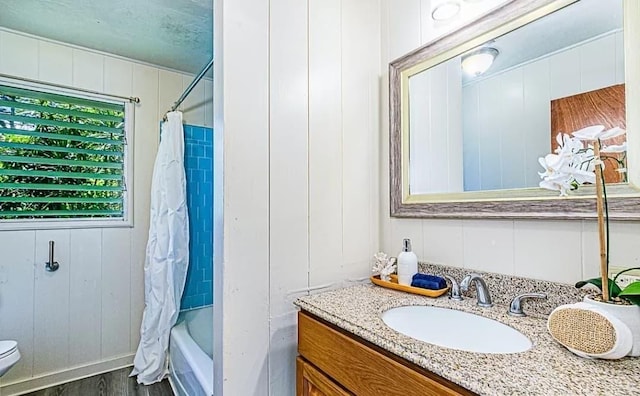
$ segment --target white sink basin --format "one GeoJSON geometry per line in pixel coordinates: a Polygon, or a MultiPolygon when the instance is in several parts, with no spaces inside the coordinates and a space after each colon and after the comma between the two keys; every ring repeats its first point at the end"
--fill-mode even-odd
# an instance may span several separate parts
{"type": "Polygon", "coordinates": [[[447,348],[472,352],[500,354],[524,352],[531,348],[532,342],[523,334],[511,327],[494,320],[466,312],[443,308],[427,306],[404,306],[385,311],[382,315],[382,319],[387,326],[405,335],[421,341],[447,348]]]}

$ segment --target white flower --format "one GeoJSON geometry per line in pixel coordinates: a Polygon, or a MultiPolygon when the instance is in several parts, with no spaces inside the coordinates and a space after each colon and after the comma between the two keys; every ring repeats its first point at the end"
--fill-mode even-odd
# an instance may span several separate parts
{"type": "Polygon", "coordinates": [[[593,125],[595,126],[590,126],[579,130],[572,133],[575,138],[582,140],[595,140],[601,135],[605,128],[603,125],[593,125]]]}
{"type": "Polygon", "coordinates": [[[595,184],[595,174],[593,170],[589,171],[585,171],[580,169],[575,169],[571,175],[576,182],[581,185],[585,183],[595,184]]]}
{"type": "Polygon", "coordinates": [[[626,152],[627,150],[627,143],[626,141],[619,145],[613,145],[605,146],[599,151],[602,153],[619,153],[626,152]]]}
{"type": "MultiPolygon", "coordinates": [[[[539,161],[545,172],[538,172],[542,179],[539,185],[542,188],[559,191],[561,196],[567,196],[569,190],[576,189],[580,185],[587,183],[595,184],[595,167],[597,163],[604,168],[603,160],[594,156],[594,150],[592,146],[585,147],[583,141],[607,140],[625,134],[626,131],[618,127],[607,130],[601,125],[595,125],[578,130],[571,135],[561,133],[556,136],[558,147],[552,153],[540,158],[539,161]]],[[[627,151],[627,142],[617,145],[603,146],[600,151],[604,153],[621,153],[627,151]]],[[[619,172],[626,172],[624,168],[619,172]]]]}
{"type": "Polygon", "coordinates": [[[572,157],[576,153],[584,148],[583,143],[578,139],[573,138],[567,134],[560,133],[556,135],[556,139],[558,146],[555,150],[556,153],[567,157],[572,157]]]}
{"type": "Polygon", "coordinates": [[[568,196],[567,191],[572,189],[571,180],[570,176],[557,173],[556,174],[548,176],[543,180],[539,183],[539,187],[551,190],[559,191],[561,196],[568,196]]]}
{"type": "Polygon", "coordinates": [[[608,130],[607,131],[603,125],[595,125],[584,128],[572,133],[573,136],[580,140],[605,140],[620,136],[626,133],[626,131],[618,127],[615,127],[608,130]]]}

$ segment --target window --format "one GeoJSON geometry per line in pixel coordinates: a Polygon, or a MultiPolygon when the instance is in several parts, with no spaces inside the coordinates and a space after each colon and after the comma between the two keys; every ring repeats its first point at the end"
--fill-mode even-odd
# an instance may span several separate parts
{"type": "Polygon", "coordinates": [[[93,98],[69,95],[9,85],[0,82],[0,222],[6,223],[46,221],[79,221],[98,220],[122,223],[127,220],[127,131],[129,104],[93,98]]]}

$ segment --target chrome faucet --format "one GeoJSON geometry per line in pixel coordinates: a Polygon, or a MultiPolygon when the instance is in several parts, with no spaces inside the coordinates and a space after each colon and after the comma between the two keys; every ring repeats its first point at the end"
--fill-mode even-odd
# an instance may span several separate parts
{"type": "Polygon", "coordinates": [[[471,282],[474,282],[476,288],[477,298],[477,305],[481,307],[489,307],[493,306],[492,300],[487,286],[485,282],[482,278],[480,274],[475,273],[471,273],[464,277],[460,284],[460,289],[465,292],[468,291],[471,282]]]}
{"type": "Polygon", "coordinates": [[[460,288],[457,282],[453,277],[447,275],[443,275],[451,282],[451,287],[450,291],[449,298],[456,301],[462,301],[463,299],[462,294],[461,296],[460,288]]]}
{"type": "Polygon", "coordinates": [[[545,293],[525,293],[515,297],[510,303],[510,307],[508,313],[509,315],[521,317],[526,316],[522,309],[522,301],[526,299],[536,298],[545,299],[548,297],[545,293]]]}

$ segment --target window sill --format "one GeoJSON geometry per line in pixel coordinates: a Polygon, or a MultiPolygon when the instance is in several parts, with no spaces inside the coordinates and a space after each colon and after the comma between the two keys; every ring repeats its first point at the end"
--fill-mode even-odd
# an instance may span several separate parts
{"type": "Polygon", "coordinates": [[[107,228],[133,228],[133,221],[130,219],[126,220],[122,219],[78,219],[70,220],[53,219],[49,220],[36,220],[32,221],[18,220],[0,220],[0,231],[36,230],[76,229],[107,228]]]}

